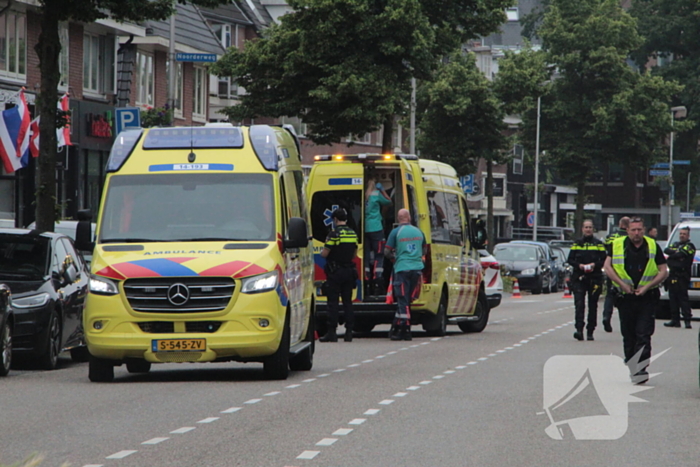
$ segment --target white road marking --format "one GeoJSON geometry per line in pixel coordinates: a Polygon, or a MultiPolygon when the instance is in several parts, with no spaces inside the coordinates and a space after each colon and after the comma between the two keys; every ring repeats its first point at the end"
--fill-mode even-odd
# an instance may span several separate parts
{"type": "Polygon", "coordinates": [[[357,418],[358,419],[354,419],[347,423],[350,425],[359,425],[363,424],[366,420],[367,419],[357,418]]]}
{"type": "Polygon", "coordinates": [[[423,381],[418,384],[424,385],[427,385],[432,383],[432,381],[423,381]]]}
{"type": "Polygon", "coordinates": [[[298,457],[297,455],[297,459],[312,459],[316,457],[320,452],[321,451],[303,451],[298,457]]]}
{"type": "Polygon", "coordinates": [[[374,361],[373,359],[369,359],[367,360],[363,360],[362,363],[370,363],[374,361]]]}
{"type": "Polygon", "coordinates": [[[143,445],[155,445],[160,443],[169,439],[170,438],[164,437],[166,438],[160,437],[162,438],[153,438],[144,442],[140,443],[143,445]]]}
{"type": "Polygon", "coordinates": [[[497,350],[496,353],[502,353],[506,352],[506,350],[500,349],[501,350],[497,350]]]}
{"type": "Polygon", "coordinates": [[[423,342],[419,345],[427,345],[431,342],[423,342]]]}
{"type": "Polygon", "coordinates": [[[391,397],[404,397],[409,393],[403,392],[399,392],[395,394],[391,397]]]}
{"type": "Polygon", "coordinates": [[[125,450],[121,451],[106,457],[106,459],[122,459],[128,456],[137,452],[136,450],[125,450]]]}
{"type": "Polygon", "coordinates": [[[308,383],[312,382],[316,380],[316,378],[311,378],[301,381],[304,383],[308,383]]]}
{"type": "Polygon", "coordinates": [[[374,357],[377,359],[381,359],[385,358],[385,355],[381,355],[374,357]]]}
{"type": "Polygon", "coordinates": [[[513,347],[519,347],[523,345],[519,343],[518,343],[517,344],[513,344],[513,347]]]}
{"type": "Polygon", "coordinates": [[[360,366],[362,364],[356,363],[348,365],[348,368],[352,368],[360,366]]]}
{"type": "Polygon", "coordinates": [[[291,389],[297,388],[301,386],[300,384],[294,384],[292,385],[286,386],[286,388],[291,389]]]}
{"type": "Polygon", "coordinates": [[[458,365],[460,366],[457,366],[454,368],[459,369],[463,369],[467,367],[463,365],[458,365]]]}
{"type": "Polygon", "coordinates": [[[352,432],[353,430],[354,429],[343,428],[341,429],[339,429],[332,433],[333,435],[338,436],[343,436],[348,434],[352,432]]]}
{"type": "Polygon", "coordinates": [[[397,353],[397,351],[391,351],[386,354],[388,355],[393,355],[397,353]]]}
{"type": "Polygon", "coordinates": [[[219,420],[219,417],[210,417],[206,418],[197,422],[198,423],[202,424],[206,424],[211,423],[217,420],[219,420]]]}
{"type": "Polygon", "coordinates": [[[176,430],[170,432],[170,434],[182,434],[186,433],[195,429],[195,427],[183,427],[176,430]]]}
{"type": "Polygon", "coordinates": [[[103,467],[103,465],[101,464],[89,464],[87,465],[82,466],[84,467],[103,467]]]}
{"type": "Polygon", "coordinates": [[[239,407],[231,407],[231,408],[222,411],[219,413],[231,414],[229,413],[234,413],[242,409],[239,407]]]}
{"type": "Polygon", "coordinates": [[[316,376],[318,377],[316,378],[321,378],[329,376],[329,374],[321,374],[316,376]]]}
{"type": "Polygon", "coordinates": [[[482,357],[477,360],[479,361],[485,361],[489,358],[485,357],[482,357]]]}
{"type": "Polygon", "coordinates": [[[434,337],[436,338],[432,338],[431,341],[438,341],[442,338],[438,337],[434,337]]]}
{"type": "MultiPolygon", "coordinates": [[[[529,339],[526,339],[525,340],[521,340],[520,343],[523,344],[528,343],[529,341],[529,339]]],[[[535,338],[530,338],[530,339],[534,339],[535,338]]]]}
{"type": "Polygon", "coordinates": [[[383,400],[378,403],[381,405],[389,405],[393,403],[394,401],[395,400],[386,399],[388,400],[383,400]]]}
{"type": "Polygon", "coordinates": [[[420,389],[420,387],[418,386],[411,386],[405,389],[413,391],[420,389]]]}
{"type": "Polygon", "coordinates": [[[268,397],[277,395],[281,393],[280,391],[275,391],[268,393],[264,394],[264,396],[268,396],[268,397]]]}
{"type": "Polygon", "coordinates": [[[415,345],[411,345],[410,348],[414,348],[419,346],[419,344],[413,344],[415,345]]]}
{"type": "Polygon", "coordinates": [[[251,399],[243,403],[246,404],[255,404],[263,400],[261,399],[257,398],[259,399],[251,399]]]}
{"type": "Polygon", "coordinates": [[[479,362],[473,361],[469,362],[468,361],[467,365],[474,365],[478,363],[479,362]]]}
{"type": "Polygon", "coordinates": [[[337,441],[337,438],[325,438],[316,443],[317,446],[329,446],[333,444],[337,441]]]}
{"type": "Polygon", "coordinates": [[[345,370],[346,369],[343,368],[339,369],[333,370],[334,373],[344,372],[345,370]]]}
{"type": "Polygon", "coordinates": [[[505,347],[506,350],[512,350],[515,348],[511,346],[508,347],[505,347]]]}
{"type": "Polygon", "coordinates": [[[494,353],[493,353],[491,354],[489,354],[488,357],[493,357],[498,355],[494,353]]]}
{"type": "Polygon", "coordinates": [[[455,370],[447,370],[442,373],[447,374],[449,374],[447,375],[455,373],[455,370]]]}
{"type": "Polygon", "coordinates": [[[445,377],[444,375],[437,375],[432,377],[434,378],[432,379],[437,379],[435,380],[441,379],[445,377]]]}
{"type": "Polygon", "coordinates": [[[364,411],[364,415],[374,415],[380,412],[380,409],[370,409],[365,412],[364,411]]]}

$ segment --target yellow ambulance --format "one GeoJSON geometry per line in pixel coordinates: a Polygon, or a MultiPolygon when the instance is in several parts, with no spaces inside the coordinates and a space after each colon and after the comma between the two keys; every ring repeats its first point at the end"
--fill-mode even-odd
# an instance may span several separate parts
{"type": "Polygon", "coordinates": [[[393,202],[383,212],[384,239],[388,238],[389,233],[396,225],[397,211],[402,208],[409,209],[413,223],[425,233],[428,246],[420,294],[411,305],[411,324],[420,324],[432,336],[445,336],[447,323],[457,324],[463,332],[480,332],[487,326],[489,309],[478,251],[483,245],[478,244],[477,238],[484,238],[484,232],[473,232],[468,207],[455,170],[449,165],[435,161],[419,159],[416,155],[392,154],[358,154],[353,155],[317,155],[307,183],[313,240],[317,299],[317,328],[321,334],[326,326],[326,304],[320,286],[326,278],[323,269],[325,261],[320,254],[327,234],[332,225],[331,213],[338,207],[345,208],[349,214],[348,225],[357,232],[360,243],[356,263],[358,270],[358,285],[354,292],[355,332],[369,332],[378,324],[391,323],[397,306],[386,302],[386,293],[391,275],[391,262],[385,259],[383,265],[383,281],[374,281],[366,275],[365,264],[368,254],[364,229],[366,191],[379,182],[393,202]]]}
{"type": "MultiPolygon", "coordinates": [[[[247,127],[219,126],[137,129],[120,132],[111,151],[97,225],[89,292],[83,322],[89,353],[89,380],[103,382],[114,379],[114,366],[125,364],[129,373],[149,372],[152,363],[183,362],[262,362],[265,376],[272,379],[286,379],[289,370],[311,370],[314,351],[314,319],[313,259],[307,231],[307,207],[298,141],[290,129],[264,125],[247,127]]],[[[89,243],[89,227],[78,226],[77,243],[89,243]]]]}

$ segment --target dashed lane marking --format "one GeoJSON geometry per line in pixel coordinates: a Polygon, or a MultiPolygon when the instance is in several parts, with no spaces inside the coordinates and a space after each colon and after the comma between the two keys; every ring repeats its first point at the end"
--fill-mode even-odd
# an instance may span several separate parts
{"type": "Polygon", "coordinates": [[[308,460],[313,459],[321,452],[319,451],[303,451],[298,457],[297,455],[297,459],[306,459],[308,460]]]}
{"type": "Polygon", "coordinates": [[[137,452],[136,450],[123,450],[111,455],[106,457],[106,459],[122,459],[128,456],[137,452]]]}
{"type": "Polygon", "coordinates": [[[380,405],[389,405],[395,402],[393,401],[395,400],[387,399],[386,399],[379,402],[380,405]]]}
{"type": "Polygon", "coordinates": [[[220,412],[220,413],[231,414],[229,413],[234,413],[242,409],[239,407],[231,407],[220,412]]]}
{"type": "Polygon", "coordinates": [[[161,438],[153,438],[144,442],[140,443],[143,445],[155,445],[167,440],[171,438],[163,437],[159,437],[161,438]]]}
{"type": "Polygon", "coordinates": [[[362,414],[366,415],[374,415],[380,412],[380,409],[369,409],[362,414]]]}
{"type": "Polygon", "coordinates": [[[264,394],[264,396],[270,397],[281,394],[281,392],[279,391],[275,391],[264,394]]]}
{"type": "Polygon", "coordinates": [[[186,433],[195,429],[195,427],[183,427],[176,430],[170,432],[170,434],[182,434],[186,433]]]}
{"type": "Polygon", "coordinates": [[[219,417],[210,417],[206,418],[197,422],[197,423],[202,424],[206,424],[211,423],[217,420],[219,420],[219,417]]]}
{"type": "Polygon", "coordinates": [[[344,436],[350,434],[353,430],[354,429],[343,428],[341,429],[339,429],[332,433],[333,435],[338,436],[344,436]]]}
{"type": "Polygon", "coordinates": [[[255,398],[257,399],[251,399],[243,403],[249,405],[258,403],[259,402],[263,400],[259,398],[255,398]]]}
{"type": "Polygon", "coordinates": [[[330,446],[336,442],[337,440],[337,438],[325,438],[316,443],[317,446],[330,446]]]}
{"type": "Polygon", "coordinates": [[[360,425],[362,424],[367,420],[362,418],[356,418],[358,419],[354,419],[347,423],[350,425],[360,425]]]}

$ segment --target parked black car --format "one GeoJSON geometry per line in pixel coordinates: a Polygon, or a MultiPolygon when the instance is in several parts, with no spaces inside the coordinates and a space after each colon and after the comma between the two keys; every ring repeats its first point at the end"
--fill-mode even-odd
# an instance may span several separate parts
{"type": "Polygon", "coordinates": [[[82,329],[82,315],[88,288],[89,272],[82,256],[77,252],[71,239],[67,235],[23,229],[0,229],[0,281],[8,285],[12,292],[10,303],[14,314],[12,342],[12,351],[15,356],[27,355],[45,369],[54,369],[57,364],[59,353],[69,349],[73,360],[86,361],[88,356],[82,329]]]}
{"type": "Polygon", "coordinates": [[[519,286],[521,290],[529,290],[534,294],[538,294],[542,292],[549,293],[555,284],[556,279],[554,278],[550,263],[545,253],[540,246],[534,244],[518,243],[503,243],[495,246],[493,254],[500,264],[504,266],[504,275],[518,279],[519,286]]]}
{"type": "Polygon", "coordinates": [[[7,285],[0,283],[0,377],[5,376],[9,373],[12,359],[12,329],[13,323],[12,310],[10,306],[10,290],[7,285]]]}

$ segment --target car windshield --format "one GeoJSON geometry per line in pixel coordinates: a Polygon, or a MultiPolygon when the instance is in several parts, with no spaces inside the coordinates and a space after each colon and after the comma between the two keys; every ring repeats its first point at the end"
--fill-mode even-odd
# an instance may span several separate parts
{"type": "Polygon", "coordinates": [[[0,234],[0,280],[40,280],[46,273],[48,264],[49,238],[33,235],[14,235],[0,234]]]}
{"type": "Polygon", "coordinates": [[[517,246],[510,245],[496,248],[493,255],[500,261],[536,261],[537,259],[536,247],[517,246]]]}
{"type": "Polygon", "coordinates": [[[99,242],[103,243],[201,241],[272,241],[275,237],[275,227],[272,174],[230,174],[182,173],[174,176],[154,175],[115,175],[111,179],[101,221],[99,242]]]}
{"type": "MultiPolygon", "coordinates": [[[[700,228],[690,228],[690,240],[697,248],[700,243],[700,228]]],[[[681,228],[677,228],[673,233],[670,240],[666,243],[669,245],[674,242],[679,242],[679,236],[681,228]]]]}

